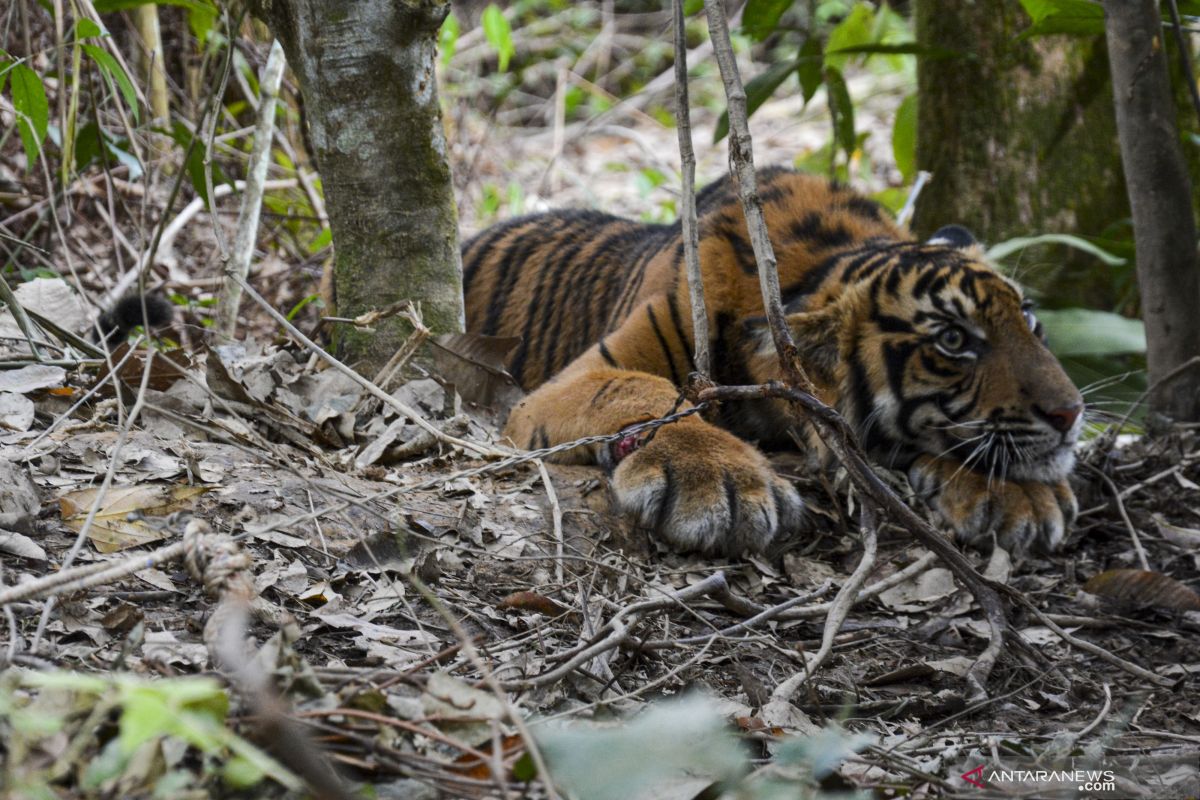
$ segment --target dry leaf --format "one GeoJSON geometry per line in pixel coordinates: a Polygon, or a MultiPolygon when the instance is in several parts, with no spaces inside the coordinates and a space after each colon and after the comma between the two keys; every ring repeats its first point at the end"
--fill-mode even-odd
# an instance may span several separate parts
{"type": "Polygon", "coordinates": [[[43,365],[30,365],[14,370],[6,370],[0,373],[0,392],[10,392],[23,394],[43,389],[62,386],[66,378],[66,370],[60,367],[43,365]]]}
{"type": "Polygon", "coordinates": [[[1133,569],[1117,569],[1103,572],[1089,579],[1082,588],[1087,592],[1114,601],[1138,608],[1153,607],[1191,611],[1200,610],[1200,595],[1177,580],[1157,572],[1133,569]]]}
{"type": "Polygon", "coordinates": [[[47,561],[47,555],[44,549],[27,536],[22,534],[8,531],[0,530],[0,552],[32,560],[47,561]]]}
{"type": "Polygon", "coordinates": [[[470,404],[504,410],[510,408],[523,393],[512,376],[508,373],[506,361],[509,354],[522,340],[518,337],[496,337],[466,333],[462,334],[445,334],[434,339],[433,357],[439,375],[454,385],[460,396],[470,404]]]}
{"type": "MultiPolygon", "coordinates": [[[[170,531],[149,525],[143,518],[128,519],[131,514],[146,516],[164,516],[186,508],[195,497],[210,490],[208,487],[153,484],[138,484],[131,486],[111,488],[106,492],[88,533],[88,537],[100,553],[110,553],[164,539],[170,531]]],[[[89,511],[99,492],[99,488],[90,488],[66,493],[59,499],[60,511],[64,524],[76,531],[81,531],[89,511]]]]}
{"type": "Polygon", "coordinates": [[[543,614],[547,616],[557,616],[570,611],[567,607],[550,598],[532,591],[519,591],[505,597],[497,603],[497,608],[543,614]]]}

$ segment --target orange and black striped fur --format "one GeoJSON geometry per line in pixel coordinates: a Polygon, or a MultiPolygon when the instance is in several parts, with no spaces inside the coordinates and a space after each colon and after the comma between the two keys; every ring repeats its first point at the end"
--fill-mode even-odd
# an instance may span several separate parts
{"type": "MultiPolygon", "coordinates": [[[[1018,287],[983,261],[980,249],[962,227],[945,227],[928,242],[915,241],[876,204],[844,186],[779,168],[759,174],[759,192],[775,253],[789,322],[819,392],[856,426],[873,459],[903,471],[964,542],[982,545],[995,540],[1010,549],[1056,548],[1075,514],[1075,501],[1066,481],[1081,423],[1082,398],[1044,343],[1042,331],[1018,287]]],[[[622,429],[672,410],[681,383],[692,370],[692,330],[680,227],[642,224],[592,211],[560,211],[511,220],[484,231],[463,246],[468,328],[479,333],[522,337],[509,369],[530,395],[512,411],[505,431],[518,446],[536,448],[622,429]]],[[[575,449],[573,459],[608,465],[618,505],[680,549],[719,553],[759,550],[799,524],[802,500],[751,442],[772,445],[790,442],[787,414],[770,400],[723,407],[720,427],[694,416],[660,429],[650,442],[575,449]]],[[[724,384],[760,383],[779,376],[776,357],[765,327],[756,265],[732,182],[727,177],[699,193],[700,255],[711,330],[714,380],[724,384]]]]}

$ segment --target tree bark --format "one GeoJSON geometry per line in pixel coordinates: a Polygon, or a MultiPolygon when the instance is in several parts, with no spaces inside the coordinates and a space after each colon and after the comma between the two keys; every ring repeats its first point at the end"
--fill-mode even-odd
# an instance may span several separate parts
{"type": "MultiPolygon", "coordinates": [[[[934,175],[918,199],[913,229],[924,236],[946,224],[961,223],[987,243],[1050,231],[1100,236],[1112,223],[1128,217],[1121,163],[1113,144],[1117,132],[1109,92],[1109,67],[1102,37],[1041,37],[1021,41],[1017,36],[1032,23],[1017,2],[973,2],[969,0],[917,0],[914,7],[917,40],[923,45],[958,51],[964,56],[945,60],[918,58],[918,125],[917,166],[934,175]]],[[[1025,257],[1024,262],[1054,267],[1021,272],[1021,280],[1053,297],[1069,290],[1075,304],[1115,309],[1122,299],[1110,276],[1094,274],[1094,261],[1055,250],[1055,259],[1025,257]]]]}
{"type": "MultiPolygon", "coordinates": [[[[350,317],[406,299],[420,301],[424,322],[434,333],[463,331],[464,319],[456,213],[435,81],[436,35],[450,5],[440,0],[257,0],[255,7],[284,46],[289,63],[299,80],[315,158],[321,174],[336,254],[335,287],[339,317],[350,317]]],[[[373,374],[401,344],[409,330],[402,319],[383,320],[371,334],[344,326],[334,334],[339,355],[367,374],[373,374]]]]}
{"type": "Polygon", "coordinates": [[[1133,218],[1138,278],[1147,338],[1147,361],[1152,390],[1149,409],[1177,421],[1200,421],[1200,370],[1182,368],[1185,363],[1200,354],[1200,277],[1197,258],[1197,232],[1191,200],[1192,189],[1179,143],[1175,108],[1169,78],[1158,7],[1156,0],[1104,0],[1106,24],[1120,146],[1133,218]]]}

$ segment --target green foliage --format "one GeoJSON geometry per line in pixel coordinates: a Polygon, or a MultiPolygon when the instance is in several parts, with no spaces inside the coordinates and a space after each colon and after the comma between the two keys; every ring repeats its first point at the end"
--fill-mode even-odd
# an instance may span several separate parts
{"type": "Polygon", "coordinates": [[[750,766],[746,749],[706,698],[697,695],[654,705],[633,719],[617,725],[561,726],[537,729],[537,738],[555,784],[581,800],[623,800],[630,797],[656,797],[683,778],[711,780],[711,795],[735,796],[744,800],[797,800],[821,796],[816,782],[836,769],[845,759],[869,744],[873,738],[830,728],[813,737],[786,739],[778,746],[775,762],[783,769],[766,777],[746,777],[750,766]]]}
{"type": "Polygon", "coordinates": [[[450,62],[454,55],[460,33],[460,27],[457,17],[451,12],[444,21],[439,31],[438,40],[438,46],[443,67],[450,62]]]}
{"type": "Polygon", "coordinates": [[[16,125],[27,159],[27,168],[32,170],[42,149],[42,145],[47,135],[49,123],[49,105],[44,87],[41,79],[35,71],[23,63],[16,63],[11,66],[8,77],[14,109],[17,113],[16,125]]]}
{"type": "Polygon", "coordinates": [[[1099,3],[1088,0],[1020,0],[1022,6],[1033,22],[1032,26],[1021,33],[1020,38],[1052,34],[1065,34],[1091,36],[1104,34],[1104,17],[1103,8],[1099,3]]]}
{"type": "Polygon", "coordinates": [[[119,90],[135,121],[138,119],[138,105],[137,92],[129,77],[112,55],[105,50],[95,45],[83,44],[82,49],[97,65],[105,79],[111,86],[114,81],[119,90]]]}
{"type": "Polygon", "coordinates": [[[206,165],[203,145],[199,142],[182,122],[176,121],[172,126],[170,133],[171,137],[185,152],[184,166],[194,190],[205,202],[210,202],[207,181],[210,176],[214,187],[219,183],[228,183],[219,165],[215,163],[206,165]]]}
{"type": "Polygon", "coordinates": [[[1020,252],[1029,247],[1046,244],[1062,244],[1093,256],[1110,266],[1119,266],[1126,263],[1126,259],[1111,253],[1081,237],[1068,234],[1044,234],[1039,236],[1014,238],[992,245],[987,252],[987,257],[994,261],[1002,261],[1012,255],[1020,252]]]}
{"type": "Polygon", "coordinates": [[[506,71],[510,60],[515,53],[515,47],[513,43],[511,25],[501,10],[496,4],[489,4],[483,13],[481,21],[486,40],[494,49],[498,56],[498,67],[501,72],[506,71]]]}
{"type": "Polygon", "coordinates": [[[910,182],[916,177],[917,98],[914,92],[906,97],[897,109],[893,125],[892,138],[893,156],[905,182],[910,182]]]}
{"type": "Polygon", "coordinates": [[[1131,319],[1111,312],[1080,308],[1069,308],[1058,310],[1041,309],[1037,314],[1044,327],[1050,347],[1060,358],[1084,356],[1108,356],[1146,353],[1146,342],[1144,324],[1139,320],[1131,319]]]}
{"type": "MultiPolygon", "coordinates": [[[[216,681],[206,678],[179,678],[153,681],[129,675],[102,677],[72,672],[42,672],[11,675],[0,687],[0,725],[9,753],[30,753],[50,736],[68,734],[84,745],[90,739],[102,744],[97,752],[80,754],[84,760],[68,767],[80,771],[80,789],[109,795],[117,785],[131,789],[139,784],[157,796],[170,796],[193,778],[188,772],[148,769],[147,748],[157,752],[159,762],[168,767],[179,762],[189,748],[205,760],[205,772],[236,789],[252,788],[267,778],[294,792],[300,788],[300,780],[268,755],[227,728],[228,697],[216,681]],[[110,714],[116,715],[116,737],[101,737],[96,725],[103,724],[110,714]],[[167,745],[170,740],[184,746],[167,745]]],[[[48,786],[47,765],[13,760],[0,771],[0,785],[23,785],[33,790],[48,786]]]]}
{"type": "Polygon", "coordinates": [[[748,0],[743,11],[742,20],[742,28],[745,33],[757,41],[761,41],[774,32],[779,25],[782,14],[792,6],[792,0],[748,0]]]}

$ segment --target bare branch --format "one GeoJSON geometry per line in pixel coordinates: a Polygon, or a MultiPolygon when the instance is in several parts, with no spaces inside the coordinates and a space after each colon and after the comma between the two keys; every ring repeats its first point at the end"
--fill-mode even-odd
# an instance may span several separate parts
{"type": "Polygon", "coordinates": [[[695,167],[696,163],[691,134],[686,39],[683,0],[673,0],[674,27],[676,120],[679,144],[683,187],[680,215],[692,317],[696,371],[706,377],[711,377],[711,369],[709,348],[710,338],[698,246],[697,214],[695,192],[695,167]]]}
{"type": "MultiPolygon", "coordinates": [[[[243,279],[248,276],[258,232],[264,186],[270,161],[276,104],[286,63],[283,48],[279,41],[275,39],[260,78],[260,100],[256,126],[236,235],[228,269],[243,279]]],[[[242,291],[238,282],[227,275],[215,330],[219,339],[232,339],[236,326],[242,291]]]]}

